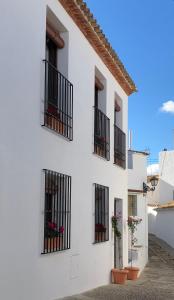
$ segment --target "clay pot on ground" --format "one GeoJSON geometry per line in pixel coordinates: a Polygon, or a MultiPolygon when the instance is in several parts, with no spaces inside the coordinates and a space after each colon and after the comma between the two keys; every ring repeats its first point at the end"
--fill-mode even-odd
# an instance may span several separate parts
{"type": "Polygon", "coordinates": [[[127,278],[128,270],[124,269],[112,269],[112,283],[121,284],[125,284],[127,278]]]}
{"type": "Polygon", "coordinates": [[[127,267],[124,269],[128,271],[127,279],[130,280],[135,280],[139,277],[138,276],[140,269],[137,267],[127,267]]]}

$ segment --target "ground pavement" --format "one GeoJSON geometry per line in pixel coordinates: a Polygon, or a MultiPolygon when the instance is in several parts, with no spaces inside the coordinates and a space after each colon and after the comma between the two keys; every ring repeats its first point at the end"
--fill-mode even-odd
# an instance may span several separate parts
{"type": "Polygon", "coordinates": [[[126,285],[120,285],[114,284],[103,286],[79,295],[64,298],[63,300],[142,300],[174,300],[174,249],[169,246],[163,241],[157,238],[153,235],[149,235],[149,263],[140,277],[137,281],[127,281],[126,285]]]}

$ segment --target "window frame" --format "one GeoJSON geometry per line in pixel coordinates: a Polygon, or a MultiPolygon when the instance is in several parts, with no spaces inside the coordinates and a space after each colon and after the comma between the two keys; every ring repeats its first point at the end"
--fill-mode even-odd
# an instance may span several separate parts
{"type": "Polygon", "coordinates": [[[128,216],[137,216],[138,210],[138,200],[137,202],[138,198],[137,195],[129,194],[128,197],[128,216]],[[131,215],[129,212],[130,207],[129,204],[130,200],[131,202],[131,215]],[[133,206],[133,203],[135,200],[135,204],[133,206]],[[131,200],[130,198],[131,196],[131,200]]]}
{"type": "Polygon", "coordinates": [[[97,244],[109,241],[109,187],[94,183],[94,244],[97,244]],[[98,202],[98,208],[97,205],[97,201],[101,201],[102,202],[98,202]]]}
{"type": "Polygon", "coordinates": [[[42,250],[41,254],[46,254],[53,253],[70,249],[71,245],[71,176],[60,173],[47,169],[43,169],[44,181],[44,194],[43,231],[43,243],[42,250]],[[51,198],[51,203],[49,202],[51,198]]]}

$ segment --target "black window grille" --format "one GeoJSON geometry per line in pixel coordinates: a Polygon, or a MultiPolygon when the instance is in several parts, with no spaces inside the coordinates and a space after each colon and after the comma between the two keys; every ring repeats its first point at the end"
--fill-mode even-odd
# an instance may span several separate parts
{"type": "Polygon", "coordinates": [[[44,60],[45,68],[45,97],[44,120],[44,126],[45,126],[55,131],[70,140],[73,140],[73,86],[56,68],[56,67],[46,60],[44,60]]]}
{"type": "Polygon", "coordinates": [[[60,251],[63,250],[70,249],[70,238],[71,216],[71,177],[66,175],[55,172],[48,170],[44,170],[45,178],[45,197],[44,220],[44,231],[43,254],[60,251]]]}
{"type": "Polygon", "coordinates": [[[108,117],[100,110],[96,107],[94,107],[94,153],[108,160],[110,160],[110,121],[108,117]]]}
{"type": "Polygon", "coordinates": [[[104,242],[109,240],[109,188],[98,184],[95,184],[95,243],[104,242]]]}
{"type": "Polygon", "coordinates": [[[123,168],[126,168],[126,136],[124,132],[118,127],[115,124],[114,127],[114,163],[118,165],[123,168]]]}

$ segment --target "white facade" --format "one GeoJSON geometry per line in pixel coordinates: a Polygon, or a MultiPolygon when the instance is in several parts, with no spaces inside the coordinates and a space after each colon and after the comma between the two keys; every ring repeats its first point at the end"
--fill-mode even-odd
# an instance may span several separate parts
{"type": "Polygon", "coordinates": [[[154,207],[150,207],[148,208],[149,218],[149,232],[156,235],[158,237],[163,240],[167,243],[172,247],[174,248],[174,237],[173,233],[174,219],[174,209],[173,207],[167,208],[157,209],[154,207]]]}
{"type": "Polygon", "coordinates": [[[158,176],[159,176],[158,184],[154,192],[150,192],[148,195],[148,204],[149,202],[148,212],[149,232],[155,234],[160,238],[164,240],[173,247],[174,247],[173,235],[169,234],[169,233],[173,227],[174,220],[173,215],[174,217],[174,211],[172,207],[168,207],[156,209],[158,205],[165,205],[170,202],[174,201],[174,151],[163,151],[159,153],[159,172],[158,176]]]}
{"type": "MultiPolygon", "coordinates": [[[[0,298],[4,300],[51,300],[81,292],[110,282],[110,272],[113,267],[113,236],[110,218],[114,211],[114,198],[122,198],[123,244],[123,265],[126,266],[128,262],[127,207],[127,171],[113,164],[114,156],[114,109],[115,93],[122,101],[122,130],[127,134],[128,97],[86,39],[80,30],[57,0],[41,1],[27,1],[0,2],[0,17],[1,29],[4,33],[1,45],[0,69],[0,98],[2,103],[0,113],[1,140],[0,145],[0,164],[1,168],[0,179],[0,231],[1,239],[0,262],[0,298]],[[72,82],[74,89],[73,141],[69,141],[45,127],[41,126],[43,119],[44,88],[43,84],[44,74],[43,61],[45,53],[46,13],[51,17],[54,13],[55,22],[65,40],[65,48],[60,51],[60,71],[72,82]],[[71,217],[71,249],[41,256],[43,241],[43,220],[44,198],[43,168],[72,176],[71,217]],[[93,153],[94,111],[94,81],[96,68],[105,79],[106,89],[106,114],[110,119],[110,161],[106,161],[93,153]],[[109,241],[94,245],[94,182],[109,187],[109,241]]],[[[139,200],[145,207],[145,197],[139,200]]]]}
{"type": "MultiPolygon", "coordinates": [[[[148,228],[147,205],[147,199],[146,194],[143,193],[143,182],[146,183],[147,181],[147,153],[129,150],[128,157],[129,155],[128,176],[128,195],[136,197],[137,206],[136,210],[137,216],[141,218],[142,222],[137,226],[137,230],[135,234],[137,241],[133,248],[133,265],[139,267],[141,271],[142,271],[146,264],[148,260],[148,228]]],[[[131,257],[130,252],[131,244],[129,240],[129,257],[131,257]]]]}
{"type": "Polygon", "coordinates": [[[159,171],[157,175],[158,176],[159,176],[158,184],[156,187],[154,192],[150,192],[148,195],[148,203],[152,205],[153,204],[162,204],[174,200],[174,178],[173,174],[174,164],[174,151],[163,151],[159,153],[159,171]]]}

